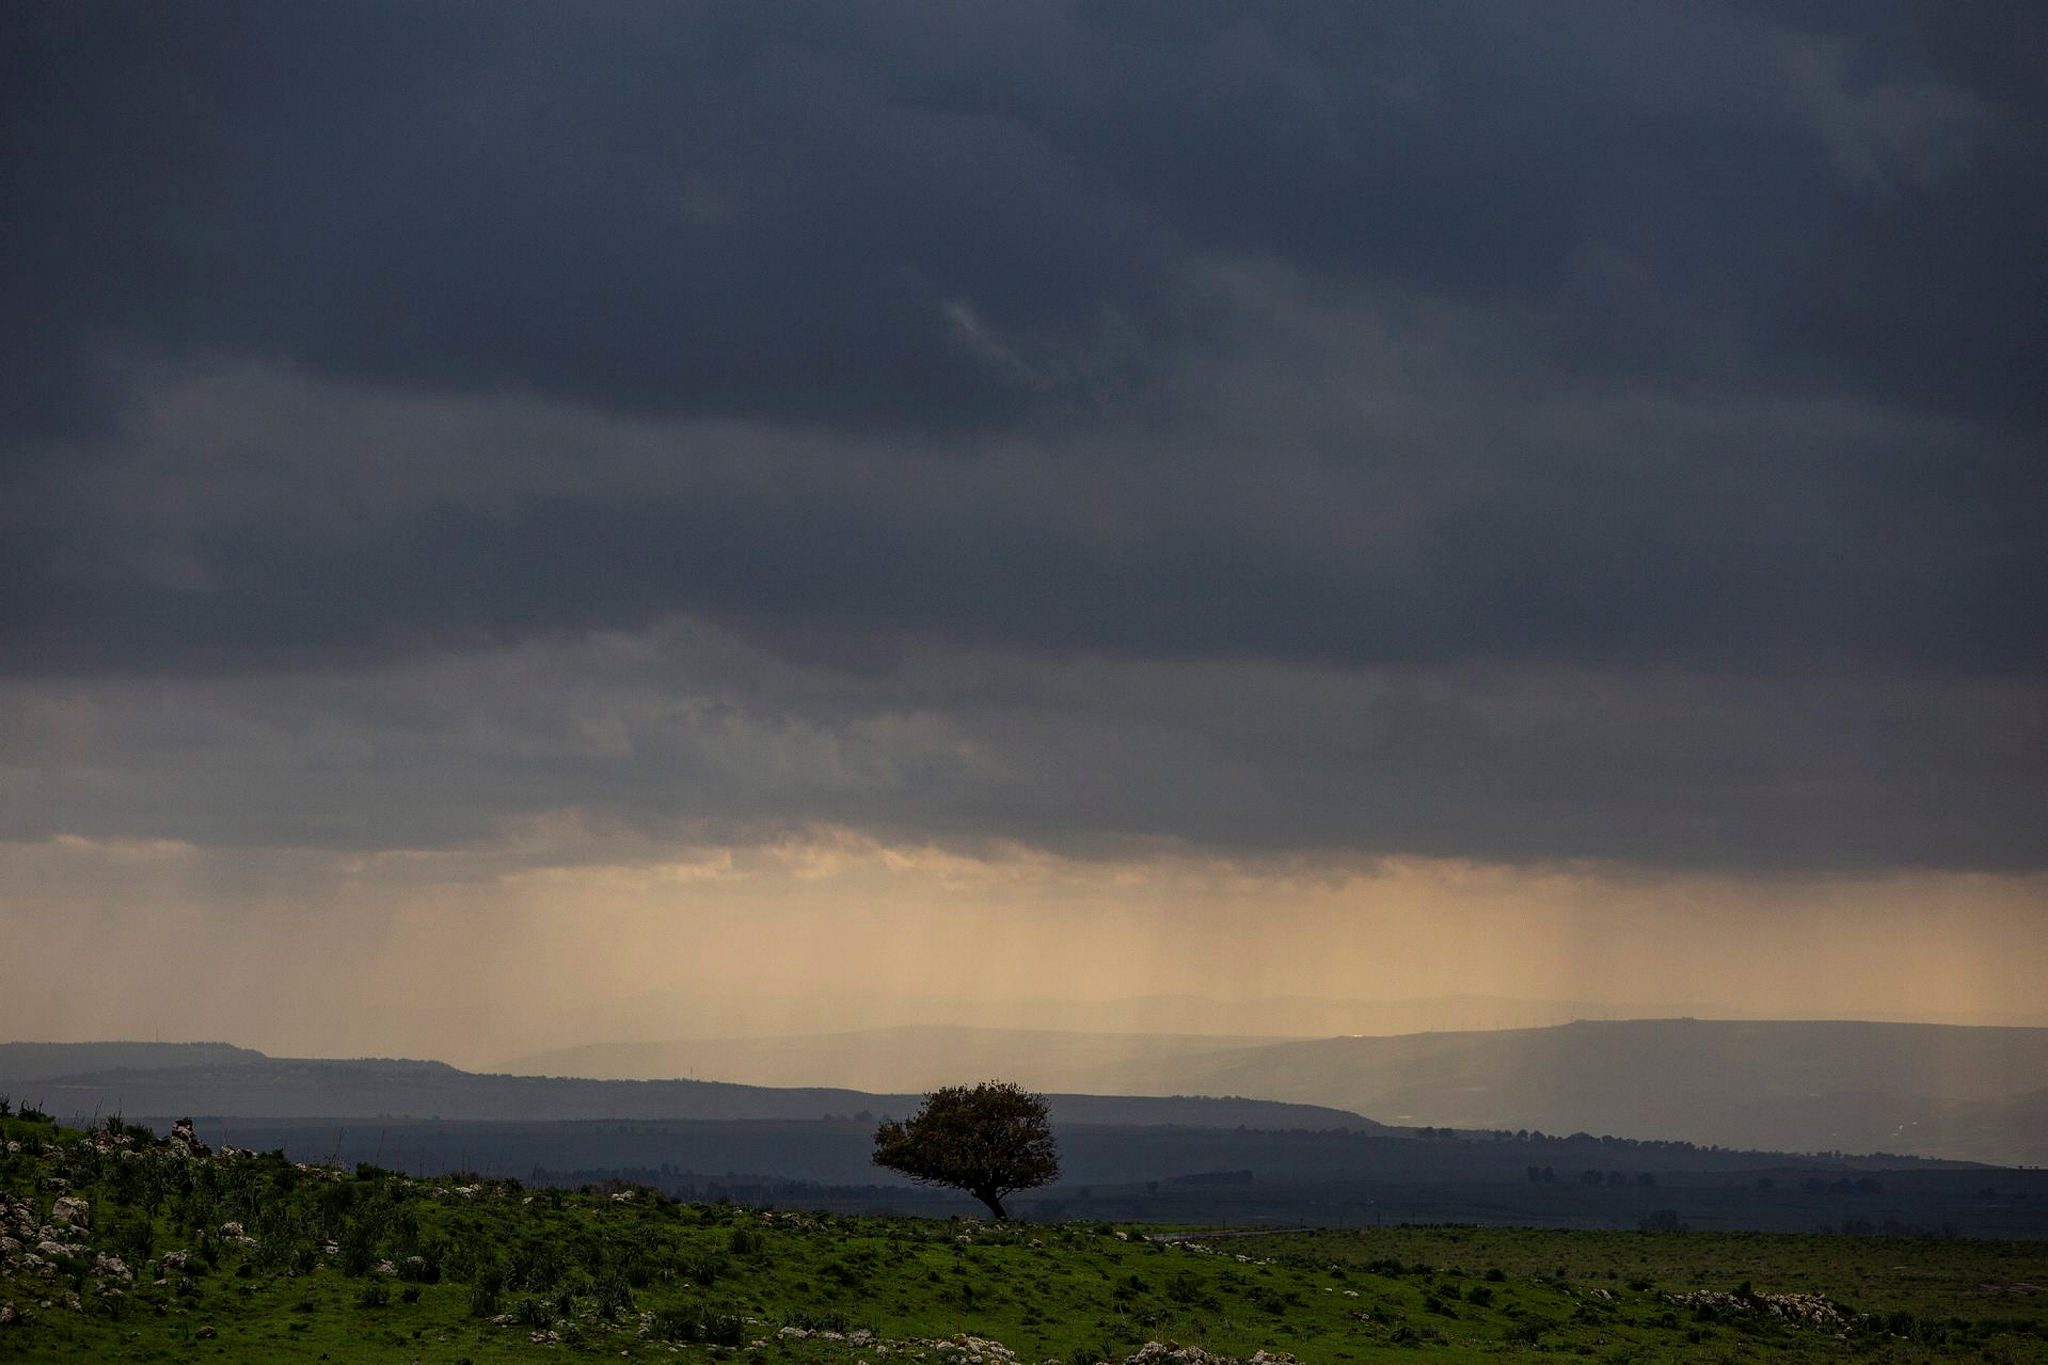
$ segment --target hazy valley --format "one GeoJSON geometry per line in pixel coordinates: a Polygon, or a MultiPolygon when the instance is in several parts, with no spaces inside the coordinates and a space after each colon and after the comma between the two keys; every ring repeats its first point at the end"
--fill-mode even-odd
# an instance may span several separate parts
{"type": "Polygon", "coordinates": [[[790,1037],[593,1046],[521,1060],[533,1073],[475,1073],[430,1060],[281,1058],[223,1044],[0,1044],[0,1089],[81,1126],[114,1114],[162,1128],[188,1114],[210,1140],[284,1150],[295,1158],[369,1163],[424,1175],[448,1168],[572,1184],[629,1174],[678,1195],[860,1210],[960,1208],[956,1195],[915,1188],[867,1160],[876,1122],[914,1111],[926,1089],[999,1075],[1046,1093],[1068,1157],[1062,1182],[1021,1202],[1027,1216],[1056,1219],[1085,1209],[1155,1221],[1474,1221],[1627,1228],[1664,1206],[1705,1227],[1958,1229],[1982,1235],[2048,1235],[2048,1188],[2034,1170],[2047,1148],[2039,1120],[2048,1086],[2048,1030],[1837,1022],[1633,1020],[1514,1030],[1283,1040],[927,1026],[790,1037]]]}
{"type": "Polygon", "coordinates": [[[1668,1019],[1576,1022],[1558,1027],[1308,1039],[1257,1039],[922,1026],[775,1038],[717,1039],[586,1047],[520,1058],[506,1069],[543,1074],[621,1078],[702,1077],[767,1086],[841,1085],[866,1090],[909,1092],[986,1075],[1008,1076],[1042,1091],[1138,1095],[1238,1095],[1333,1107],[1397,1125],[1603,1133],[1777,1151],[1889,1151],[2018,1165],[2048,1163],[2048,1029],[1982,1028],[1895,1023],[1668,1019]]]}

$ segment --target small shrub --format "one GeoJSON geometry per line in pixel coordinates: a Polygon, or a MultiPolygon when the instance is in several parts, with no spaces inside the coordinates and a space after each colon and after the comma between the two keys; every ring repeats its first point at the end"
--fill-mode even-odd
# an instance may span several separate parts
{"type": "Polygon", "coordinates": [[[507,1282],[532,1290],[544,1292],[552,1290],[559,1281],[562,1269],[560,1256],[551,1245],[523,1250],[515,1255],[508,1269],[507,1282]]]}
{"type": "Polygon", "coordinates": [[[484,1267],[485,1261],[480,1249],[473,1242],[463,1241],[448,1250],[442,1261],[442,1268],[447,1275],[459,1282],[473,1280],[484,1267]]]}
{"type": "Polygon", "coordinates": [[[619,1314],[634,1311],[634,1300],[631,1287],[622,1276],[614,1275],[591,1285],[591,1295],[598,1313],[607,1320],[611,1320],[619,1314]]]}
{"type": "Polygon", "coordinates": [[[704,1342],[718,1346],[732,1347],[742,1344],[745,1338],[744,1322],[738,1315],[708,1312],[698,1306],[687,1305],[679,1307],[655,1310],[649,1330],[657,1339],[673,1342],[704,1342]]]}
{"type": "Polygon", "coordinates": [[[389,1289],[383,1282],[374,1280],[363,1285],[356,1295],[356,1301],[359,1306],[367,1308],[382,1308],[388,1305],[390,1297],[389,1289]]]}
{"type": "Polygon", "coordinates": [[[1395,1328],[1387,1338],[1390,1343],[1406,1346],[1417,1347],[1427,1344],[1441,1344],[1445,1339],[1442,1333],[1432,1328],[1419,1328],[1403,1323],[1395,1328]]]}
{"type": "Polygon", "coordinates": [[[690,1342],[702,1339],[701,1312],[687,1308],[663,1308],[655,1310],[650,1326],[650,1333],[658,1340],[672,1342],[690,1342]]]}
{"type": "Polygon", "coordinates": [[[148,1260],[155,1247],[155,1227],[145,1219],[111,1229],[105,1240],[116,1253],[132,1265],[138,1265],[148,1260]]]}
{"type": "Polygon", "coordinates": [[[1219,1308],[1218,1300],[1202,1283],[1190,1274],[1183,1272],[1166,1282],[1165,1291],[1167,1297],[1176,1303],[1210,1309],[1219,1308]]]}
{"type": "Polygon", "coordinates": [[[353,1277],[366,1274],[375,1263],[374,1246],[366,1237],[351,1237],[342,1245],[341,1266],[344,1274],[353,1277]]]}
{"type": "Polygon", "coordinates": [[[423,1284],[438,1283],[443,1272],[438,1261],[423,1255],[411,1255],[401,1261],[398,1267],[399,1278],[404,1281],[423,1284]]]}

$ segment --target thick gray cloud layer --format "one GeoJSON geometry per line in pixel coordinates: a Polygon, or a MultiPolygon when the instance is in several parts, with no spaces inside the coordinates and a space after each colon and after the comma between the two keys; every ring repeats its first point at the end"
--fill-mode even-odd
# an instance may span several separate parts
{"type": "MultiPolygon", "coordinates": [[[[9,249],[0,256],[0,662],[14,682],[10,826],[350,844],[459,838],[526,809],[612,806],[637,819],[822,819],[1077,843],[1097,834],[1509,857],[1592,856],[1714,864],[2039,866],[2044,724],[2048,302],[2048,29],[2020,8],[1921,5],[1431,4],[11,6],[4,20],[9,249]],[[384,735],[361,700],[458,651],[708,621],[817,682],[767,697],[672,660],[668,702],[750,717],[717,769],[644,732],[609,758],[488,763],[444,735],[465,708],[384,735]],[[425,819],[377,762],[337,763],[349,782],[288,796],[262,675],[328,678],[294,697],[277,731],[333,732],[405,761],[425,819]],[[931,682],[963,659],[1007,659],[1037,700],[1013,710],[931,682]],[[180,802],[148,776],[168,745],[137,697],[217,785],[215,800],[180,802]],[[873,760],[857,782],[787,738],[792,727],[873,760]],[[112,728],[83,732],[37,721],[87,697],[112,728]],[[172,719],[248,711],[235,740],[172,719]]],[[[559,679],[526,705],[567,706],[559,679]]]]}
{"type": "Polygon", "coordinates": [[[547,642],[343,676],[98,681],[53,695],[23,682],[5,686],[0,746],[15,758],[0,774],[0,838],[153,836],[195,842],[424,849],[530,838],[522,822],[573,819],[585,835],[530,845],[536,859],[604,857],[619,839],[702,844],[770,842],[818,821],[863,829],[890,841],[1016,839],[1081,855],[1118,852],[1134,839],[1266,852],[1307,847],[1523,861],[1607,859],[1681,869],[1854,870],[1897,864],[2013,871],[2042,866],[2041,693],[2011,682],[1741,679],[1555,669],[1327,670],[1249,662],[1052,661],[1011,652],[919,654],[882,673],[793,665],[709,630],[678,625],[639,635],[547,642]]]}

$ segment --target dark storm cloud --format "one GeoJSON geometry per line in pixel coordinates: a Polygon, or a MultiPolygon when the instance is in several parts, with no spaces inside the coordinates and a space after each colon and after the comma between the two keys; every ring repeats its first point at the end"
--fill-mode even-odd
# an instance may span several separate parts
{"type": "Polygon", "coordinates": [[[1248,256],[1411,298],[1448,297],[1503,310],[1531,348],[1569,364],[1688,380],[1830,384],[2039,423],[2043,400],[2018,357],[2048,349],[2036,225],[2047,202],[2040,84],[2026,84],[2025,16],[1874,6],[1786,15],[1679,5],[904,5],[880,6],[15,6],[9,19],[10,347],[16,408],[50,419],[89,392],[93,357],[106,348],[292,359],[333,373],[430,387],[521,388],[619,407],[927,424],[1089,412],[1143,382],[1171,349],[1219,325],[1184,288],[1192,255],[1248,256]],[[1007,342],[999,363],[947,311],[962,300],[1007,342]]]}
{"type": "Polygon", "coordinates": [[[70,463],[39,465],[17,510],[5,601],[11,672],[354,662],[592,626],[631,628],[676,612],[705,616],[804,656],[869,664],[916,640],[1177,657],[1269,657],[1348,665],[1543,660],[1584,665],[2008,672],[2039,668],[2037,499],[2025,445],[1979,426],[1838,407],[1514,395],[1498,379],[1431,370],[1447,393],[1415,395],[1397,375],[1378,415],[1360,419],[1346,374],[1247,378],[1248,364],[1180,401],[1171,424],[1117,425],[1055,442],[826,436],[728,424],[624,422],[522,403],[393,399],[266,372],[164,385],[120,438],[70,463]],[[1297,429],[1281,432],[1263,415],[1277,405],[1297,429]]]}
{"type": "Polygon", "coordinates": [[[1589,858],[1666,868],[1857,872],[1899,866],[2038,871],[2048,858],[2036,812],[2048,795],[2037,753],[2048,738],[2048,698],[2016,682],[1698,677],[1667,671],[1595,672],[1551,668],[1322,670],[1255,662],[1173,663],[973,651],[916,654],[885,674],[796,666],[707,628],[675,625],[641,635],[545,642],[350,676],[97,681],[56,691],[5,683],[0,718],[0,839],[165,837],[200,844],[429,849],[482,845],[510,862],[604,860],[623,839],[751,845],[827,823],[913,844],[1016,840],[1084,857],[1180,843],[1219,851],[1341,850],[1536,863],[1589,858]],[[535,840],[526,825],[573,813],[582,841],[535,840]]]}
{"type": "MultiPolygon", "coordinates": [[[[362,814],[230,795],[272,789],[267,749],[224,720],[173,765],[218,790],[181,808],[154,779],[63,787],[100,738],[36,750],[64,800],[23,797],[11,820],[267,840],[457,839],[521,809],[608,802],[636,818],[839,819],[1072,840],[1082,832],[1494,855],[2035,866],[2042,681],[2048,252],[2047,39],[2024,7],[1430,4],[12,5],[3,16],[7,245],[0,262],[0,666],[39,707],[85,676],[424,667],[445,652],[707,621],[786,660],[864,680],[858,706],[807,684],[776,713],[826,735],[910,713],[1012,763],[1002,774],[930,753],[832,784],[738,778],[777,745],[758,726],[702,787],[632,753],[554,764],[484,762],[432,739],[397,744],[435,808],[374,800],[394,771],[335,761],[362,814]],[[1366,716],[1325,700],[1302,727],[1162,719],[1117,690],[1227,666],[1246,716],[1297,705],[1289,668],[1410,672],[1416,689],[1366,716]],[[1038,668],[1098,655],[1130,668],[1092,697],[1069,678],[1045,728],[924,687],[911,661],[980,650],[1038,668]],[[1943,736],[1944,805],[1904,799],[1920,750],[1885,728],[1922,712],[1943,736]],[[1517,724],[1491,719],[1480,678],[1578,680],[1517,724]],[[1601,680],[1689,717],[1669,745],[1601,680]],[[1627,743],[1671,758],[1669,774],[1616,770],[1627,743]],[[1202,761],[1207,731],[1243,735],[1230,760],[1202,761]],[[1738,745],[1707,720],[1724,710],[1751,725],[1738,745]]],[[[145,774],[152,729],[118,729],[145,774]]]]}
{"type": "Polygon", "coordinates": [[[293,359],[333,373],[426,387],[523,388],[611,406],[940,421],[1007,414],[1045,378],[991,368],[948,317],[947,300],[968,297],[1022,334],[1059,342],[1069,381],[1092,352],[1108,375],[1120,361],[1113,339],[1092,340],[1107,320],[1156,312],[1158,269],[1129,270],[1162,240],[1099,169],[1063,155],[1027,122],[922,100],[918,72],[891,73],[880,35],[849,13],[689,7],[341,6],[306,9],[206,5],[184,10],[77,7],[24,12],[16,22],[13,178],[22,206],[13,284],[31,325],[74,367],[103,347],[293,359]]]}

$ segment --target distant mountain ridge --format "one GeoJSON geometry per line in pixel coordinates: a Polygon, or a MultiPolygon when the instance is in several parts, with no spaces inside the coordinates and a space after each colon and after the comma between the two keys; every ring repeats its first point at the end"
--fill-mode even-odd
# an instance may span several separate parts
{"type": "Polygon", "coordinates": [[[753,1038],[712,1038],[580,1046],[514,1058],[493,1069],[514,1073],[639,1080],[693,1078],[782,1087],[841,1086],[884,1092],[925,1092],[937,1086],[1001,1076],[1037,1089],[1070,1089],[1064,1079],[1127,1063],[1261,1047],[1303,1039],[1269,1035],[1113,1033],[1100,1031],[988,1028],[945,1023],[753,1038]]]}
{"type": "MultiPolygon", "coordinates": [[[[907,1115],[921,1102],[922,1094],[882,1094],[840,1087],[774,1088],[695,1080],[633,1081],[481,1074],[423,1060],[276,1058],[235,1048],[231,1057],[198,1054],[156,1067],[119,1066],[39,1077],[0,1069],[0,1082],[61,1119],[101,1114],[147,1117],[218,1115],[246,1118],[403,1117],[454,1120],[805,1120],[856,1113],[907,1115]]],[[[1381,1127],[1360,1115],[1322,1106],[1233,1098],[1049,1095],[1056,1123],[1369,1130],[1381,1127]]],[[[119,1058],[131,1044],[89,1044],[119,1058]]],[[[73,1061],[91,1061],[90,1051],[66,1054],[73,1061]]]]}
{"type": "Polygon", "coordinates": [[[181,1068],[263,1059],[264,1053],[221,1042],[156,1042],[116,1041],[108,1042],[0,1042],[0,1084],[15,1079],[27,1080],[79,1071],[118,1068],[181,1068]]]}
{"type": "MultiPolygon", "coordinates": [[[[214,1114],[258,1118],[409,1116],[418,1119],[814,1119],[828,1114],[907,1114],[934,1085],[1001,1075],[1052,1096],[1059,1121],[1280,1129],[1399,1126],[1595,1134],[1775,1152],[1886,1152],[2005,1165],[2048,1165],[2048,1029],[1873,1022],[1667,1019],[1581,1022],[1547,1028],[1267,1041],[1173,1035],[1115,1036],[1053,1031],[924,1027],[822,1037],[640,1046],[641,1062],[686,1045],[697,1055],[870,1083],[771,1087],[737,1082],[756,1078],[628,1080],[477,1074],[436,1062],[275,1058],[223,1044],[0,1044],[0,1089],[64,1116],[214,1114]],[[55,1063],[72,1069],[29,1075],[55,1063]]],[[[592,1048],[533,1059],[598,1059],[617,1050],[592,1048]]]]}
{"type": "MultiPolygon", "coordinates": [[[[953,1025],[992,1030],[1067,1031],[1120,1035],[1261,1036],[1304,1039],[1349,1035],[1385,1036],[1436,1031],[1477,1031],[1548,1027],[1580,1020],[1624,1020],[1686,1016],[1702,1019],[1808,1019],[1823,1017],[1810,1012],[1764,1015],[1723,1002],[1578,1000],[1467,994],[1371,999],[1294,995],[1234,998],[1188,993],[1086,999],[1005,997],[982,992],[952,997],[939,988],[910,998],[882,991],[843,987],[788,992],[752,983],[656,989],[596,1005],[579,1023],[579,1038],[608,1042],[761,1038],[864,1032],[910,1025],[953,1025]]],[[[2021,1016],[1946,1017],[1937,1021],[1976,1026],[2048,1026],[2048,1012],[2021,1016]]],[[[503,1051],[454,1059],[477,1070],[495,1066],[508,1054],[503,1051]]],[[[1904,1011],[1854,1016],[1903,1022],[1935,1022],[1904,1011]]]]}
{"type": "Polygon", "coordinates": [[[1675,1019],[1595,1020],[1535,1028],[1314,1038],[1236,1040],[1198,1035],[1127,1035],[931,1026],[767,1039],[708,1039],[573,1049],[522,1060],[540,1067],[616,1075],[692,1075],[757,1084],[802,1085],[832,1076],[872,1089],[919,1090],[968,1074],[1002,1074],[1042,1090],[1136,1095],[1229,1094],[1334,1106],[1394,1124],[1601,1133],[1780,1151],[1891,1151],[2011,1164],[2047,1164],[2048,1029],[1855,1021],[1675,1019]]]}
{"type": "Polygon", "coordinates": [[[2048,1029],[1835,1021],[1670,1020],[1580,1021],[1553,1028],[1299,1041],[1102,1069],[1078,1082],[1137,1093],[1223,1091],[1353,1108],[1396,1124],[1581,1131],[1786,1151],[1892,1151],[2012,1164],[2048,1161],[2048,1131],[2026,1120],[2037,1109],[2022,1098],[2048,1086],[2048,1029]]]}

